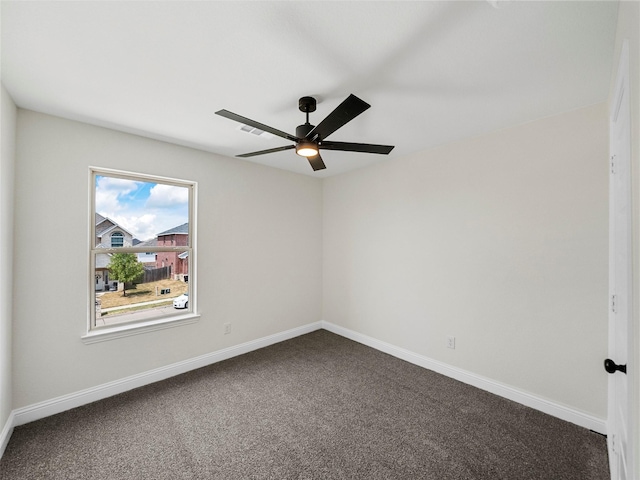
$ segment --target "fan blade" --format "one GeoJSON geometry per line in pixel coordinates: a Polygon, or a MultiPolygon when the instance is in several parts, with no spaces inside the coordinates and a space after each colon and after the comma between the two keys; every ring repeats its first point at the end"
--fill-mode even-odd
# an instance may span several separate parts
{"type": "Polygon", "coordinates": [[[223,109],[219,111],[215,112],[216,114],[240,123],[248,125],[270,133],[277,136],[296,142],[300,140],[296,137],[292,135],[261,123],[242,116],[238,115],[234,113],[223,109]]]}
{"type": "Polygon", "coordinates": [[[319,146],[320,149],[346,151],[370,153],[381,154],[389,154],[394,147],[395,146],[371,144],[326,141],[321,143],[319,146]]]}
{"type": "Polygon", "coordinates": [[[371,106],[354,95],[350,94],[345,100],[314,128],[307,134],[306,138],[313,141],[319,137],[322,140],[368,109],[371,106]]]}
{"type": "Polygon", "coordinates": [[[245,158],[260,155],[282,151],[291,149],[295,148],[295,145],[287,145],[289,146],[284,146],[265,150],[248,153],[239,155],[236,156],[238,157],[245,158]]]}
{"type": "Polygon", "coordinates": [[[323,170],[321,169],[326,169],[326,167],[319,153],[318,155],[311,157],[307,157],[308,160],[310,164],[314,171],[323,170]]]}

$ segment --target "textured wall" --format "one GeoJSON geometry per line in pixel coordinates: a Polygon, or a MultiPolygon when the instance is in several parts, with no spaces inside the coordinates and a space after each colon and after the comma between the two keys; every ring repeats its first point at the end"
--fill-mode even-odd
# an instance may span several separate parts
{"type": "Polygon", "coordinates": [[[321,320],[321,290],[322,192],[319,180],[238,160],[19,109],[16,175],[15,269],[14,376],[14,409],[191,358],[321,320]],[[89,165],[198,181],[198,283],[200,319],[199,323],[88,345],[83,344],[80,338],[85,332],[87,310],[89,165]],[[46,232],[64,233],[65,242],[44,243],[40,240],[46,232]],[[55,278],[58,289],[39,288],[55,278]],[[232,322],[232,334],[222,334],[225,322],[232,322]]]}
{"type": "Polygon", "coordinates": [[[0,432],[4,427],[12,409],[12,374],[11,370],[12,336],[12,310],[13,302],[12,298],[13,248],[13,208],[15,151],[16,107],[3,85],[0,85],[1,125],[0,180],[0,432]]]}
{"type": "Polygon", "coordinates": [[[608,130],[606,105],[601,104],[430,150],[402,159],[324,180],[324,320],[604,419],[606,415],[606,377],[601,364],[607,353],[608,209],[608,130]],[[446,336],[456,336],[456,349],[446,349],[446,336]]]}

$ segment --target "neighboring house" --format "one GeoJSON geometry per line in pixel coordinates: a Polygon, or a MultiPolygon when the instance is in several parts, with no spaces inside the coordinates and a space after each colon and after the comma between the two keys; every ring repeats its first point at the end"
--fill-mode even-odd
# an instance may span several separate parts
{"type": "Polygon", "coordinates": [[[109,218],[96,213],[96,225],[95,232],[96,236],[95,241],[96,246],[112,247],[133,246],[135,240],[132,234],[109,218]]]}
{"type": "MultiPolygon", "coordinates": [[[[109,218],[96,213],[95,220],[95,243],[98,248],[106,248],[130,246],[138,242],[129,231],[125,229],[109,218]]],[[[109,281],[109,275],[108,266],[110,262],[110,254],[96,254],[95,277],[95,291],[101,291],[119,288],[118,281],[109,281]]]]}
{"type": "MultiPolygon", "coordinates": [[[[188,246],[188,223],[181,225],[160,233],[155,238],[142,242],[134,237],[130,232],[109,218],[96,213],[96,244],[98,248],[108,248],[129,246],[133,245],[154,247],[159,246],[188,246]]],[[[188,280],[188,252],[147,252],[137,254],[138,260],[148,269],[170,267],[171,277],[177,280],[188,280]]],[[[109,266],[111,254],[98,254],[96,258],[95,275],[95,291],[121,290],[123,286],[116,281],[109,279],[108,264],[109,266]]]]}
{"type": "MultiPolygon", "coordinates": [[[[156,259],[156,268],[170,266],[173,278],[177,280],[188,280],[188,256],[187,252],[158,252],[156,259]]],[[[158,246],[187,246],[189,241],[188,235],[189,229],[189,223],[183,224],[158,234],[156,240],[158,246]]]]}
{"type": "MultiPolygon", "coordinates": [[[[145,253],[137,253],[138,261],[143,264],[146,268],[150,267],[155,269],[156,263],[156,252],[147,252],[145,253]]],[[[158,239],[154,238],[149,240],[141,242],[134,239],[134,246],[148,246],[153,247],[157,246],[157,240],[158,239]]]]}

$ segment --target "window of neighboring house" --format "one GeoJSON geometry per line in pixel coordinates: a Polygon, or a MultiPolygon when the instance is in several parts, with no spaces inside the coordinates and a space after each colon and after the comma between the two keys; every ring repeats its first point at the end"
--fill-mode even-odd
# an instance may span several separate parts
{"type": "Polygon", "coordinates": [[[89,304],[96,307],[89,309],[88,332],[83,338],[86,343],[139,333],[143,330],[153,330],[196,321],[195,260],[195,212],[196,182],[105,169],[91,168],[90,238],[96,239],[90,246],[90,279],[89,304]],[[108,240],[100,235],[113,230],[108,240]],[[173,238],[175,242],[164,242],[165,238],[173,238]]]}
{"type": "Polygon", "coordinates": [[[111,235],[111,247],[123,247],[124,245],[124,236],[121,232],[116,232],[111,235]]]}

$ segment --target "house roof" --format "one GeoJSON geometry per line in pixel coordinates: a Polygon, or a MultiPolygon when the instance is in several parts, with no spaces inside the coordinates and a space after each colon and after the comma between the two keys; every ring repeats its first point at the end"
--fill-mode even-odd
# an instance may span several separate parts
{"type": "Polygon", "coordinates": [[[175,234],[188,234],[189,232],[189,224],[188,222],[178,226],[157,234],[157,236],[175,234]]]}
{"type": "Polygon", "coordinates": [[[151,246],[157,246],[157,238],[153,238],[151,239],[146,241],[142,241],[136,244],[134,245],[138,247],[151,246]]]}
{"type": "Polygon", "coordinates": [[[109,218],[102,215],[96,212],[96,236],[101,237],[110,231],[118,229],[133,237],[133,234],[109,218]]]}
{"type": "Polygon", "coordinates": [[[116,224],[109,219],[100,215],[96,213],[96,225],[95,227],[96,235],[101,236],[103,232],[104,232],[116,224]]]}

